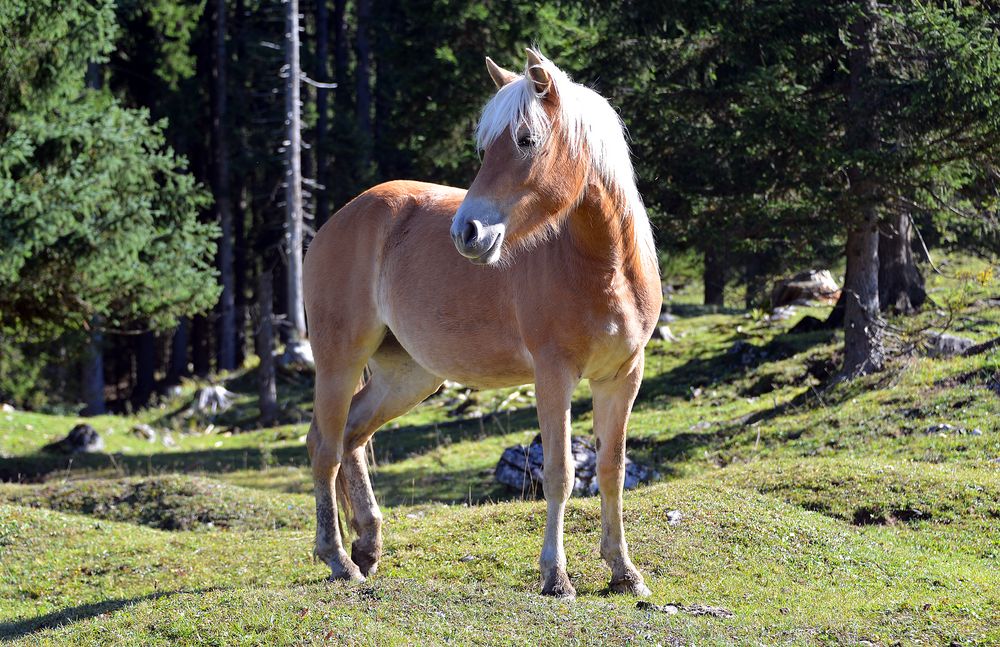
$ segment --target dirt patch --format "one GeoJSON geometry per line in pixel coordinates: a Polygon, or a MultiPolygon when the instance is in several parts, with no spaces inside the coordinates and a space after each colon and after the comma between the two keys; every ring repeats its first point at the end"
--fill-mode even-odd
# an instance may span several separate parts
{"type": "Polygon", "coordinates": [[[899,523],[908,523],[920,521],[927,521],[932,518],[930,514],[922,511],[910,508],[904,508],[885,510],[878,507],[863,506],[854,510],[852,524],[857,526],[880,525],[895,525],[899,523]]]}

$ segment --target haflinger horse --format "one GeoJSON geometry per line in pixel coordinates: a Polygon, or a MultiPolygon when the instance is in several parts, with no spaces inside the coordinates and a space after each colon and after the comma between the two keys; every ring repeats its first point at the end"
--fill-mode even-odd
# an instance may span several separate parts
{"type": "Polygon", "coordinates": [[[304,294],[316,369],[314,416],[307,440],[314,480],[317,514],[315,554],[332,568],[331,578],[361,581],[375,572],[382,550],[382,517],[369,480],[364,445],[378,428],[416,406],[449,379],[483,389],[534,383],[544,452],[543,485],[547,514],[540,561],[542,594],[571,597],[576,594],[567,574],[563,543],[564,511],[575,479],[570,450],[570,404],[575,385],[585,377],[592,388],[602,522],[601,555],[611,569],[610,591],[646,595],[650,592],[629,556],[624,534],[622,498],[627,421],[642,378],[645,346],[658,318],[663,297],[650,225],[637,190],[622,123],[605,98],[575,82],[537,51],[529,48],[524,75],[502,69],[487,57],[487,69],[499,89],[483,110],[475,135],[483,163],[469,190],[411,181],[393,181],[371,188],[332,216],[315,236],[304,261],[304,294]],[[338,521],[338,500],[357,536],[348,557],[338,521]],[[371,376],[357,389],[367,365],[371,376]]]}

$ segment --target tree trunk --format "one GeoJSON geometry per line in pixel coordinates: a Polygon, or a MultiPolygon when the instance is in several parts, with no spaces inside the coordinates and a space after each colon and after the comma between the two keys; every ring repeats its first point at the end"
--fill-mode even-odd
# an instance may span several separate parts
{"type": "MultiPolygon", "coordinates": [[[[97,415],[103,415],[107,411],[105,398],[104,351],[103,335],[101,331],[104,322],[100,316],[94,316],[91,321],[91,328],[85,352],[81,376],[82,388],[82,395],[85,405],[82,415],[90,416],[97,415]]],[[[98,90],[102,87],[102,68],[100,64],[91,61],[87,66],[86,77],[86,86],[91,89],[98,90]]]]}
{"type": "Polygon", "coordinates": [[[234,195],[238,196],[235,204],[234,215],[234,240],[235,304],[235,363],[237,367],[241,366],[245,360],[247,348],[246,333],[248,327],[249,311],[250,306],[247,296],[247,283],[249,267],[247,243],[247,227],[248,203],[247,196],[246,177],[240,177],[234,195]]]}
{"type": "Polygon", "coordinates": [[[179,383],[181,378],[188,375],[188,349],[190,321],[183,318],[175,329],[171,342],[170,360],[166,378],[166,384],[175,384],[179,383]]]}
{"type": "MultiPolygon", "coordinates": [[[[875,180],[871,175],[871,169],[852,166],[849,171],[851,205],[859,210],[859,214],[849,214],[846,249],[845,304],[844,308],[845,348],[843,376],[852,377],[878,371],[884,367],[885,355],[883,336],[884,326],[879,316],[878,287],[878,211],[875,180]]],[[[845,134],[849,146],[856,150],[875,151],[878,145],[874,111],[868,100],[869,82],[875,46],[875,0],[864,0],[861,11],[850,26],[852,46],[849,55],[849,70],[850,80],[848,93],[849,123],[845,134]]]]}
{"type": "Polygon", "coordinates": [[[911,242],[912,236],[912,222],[908,213],[898,207],[890,217],[883,219],[880,227],[878,244],[879,272],[878,284],[880,309],[884,312],[891,311],[900,314],[912,314],[918,311],[926,300],[924,280],[914,261],[911,242]]]}
{"type": "Polygon", "coordinates": [[[153,333],[147,331],[137,336],[134,343],[135,353],[135,375],[136,379],[130,399],[134,408],[140,408],[148,405],[155,390],[155,380],[156,358],[155,337],[153,333]]]}
{"type": "Polygon", "coordinates": [[[93,317],[91,325],[91,329],[83,363],[81,376],[82,394],[85,405],[82,415],[87,416],[102,415],[106,413],[104,368],[103,353],[103,336],[100,330],[101,320],[97,317],[93,317]]]}
{"type": "Polygon", "coordinates": [[[350,96],[348,80],[349,54],[349,44],[346,15],[346,0],[334,0],[333,24],[334,34],[334,79],[337,85],[335,96],[337,111],[347,111],[350,106],[350,96]]]}
{"type": "Polygon", "coordinates": [[[214,32],[212,136],[214,147],[213,190],[221,233],[218,248],[218,258],[222,291],[219,303],[218,338],[218,370],[233,370],[236,366],[235,280],[233,262],[234,255],[233,242],[233,218],[230,185],[227,121],[226,69],[227,59],[226,36],[226,24],[227,12],[225,0],[215,0],[214,32]]]}
{"type": "MultiPolygon", "coordinates": [[[[326,188],[328,183],[327,170],[327,141],[329,88],[319,86],[316,90],[316,103],[317,115],[315,148],[316,152],[316,209],[315,218],[317,230],[324,223],[329,214],[329,196],[326,188]]],[[[323,83],[329,83],[329,14],[327,0],[317,0],[316,21],[316,79],[323,83]]]]}
{"type": "Polygon", "coordinates": [[[359,162],[364,176],[371,172],[373,136],[371,115],[372,107],[371,84],[371,46],[370,42],[371,0],[356,0],[357,21],[355,50],[356,54],[356,123],[359,139],[359,162]]]}
{"type": "Polygon", "coordinates": [[[869,213],[863,224],[852,228],[848,233],[846,249],[847,257],[847,268],[844,291],[846,296],[844,309],[845,345],[844,374],[851,377],[878,371],[884,367],[885,353],[883,339],[884,325],[879,316],[878,301],[878,218],[874,213],[869,213]]]}
{"type": "Polygon", "coordinates": [[[724,291],[727,277],[726,256],[719,246],[708,246],[704,251],[703,281],[704,285],[704,305],[724,307],[724,291]]]}
{"type": "Polygon", "coordinates": [[[302,287],[303,224],[302,199],[300,92],[299,19],[298,0],[286,0],[286,69],[287,73],[286,94],[286,184],[285,199],[286,203],[287,277],[287,316],[291,327],[291,342],[297,342],[306,338],[306,326],[302,287]]]}
{"type": "Polygon", "coordinates": [[[270,270],[262,270],[258,277],[258,294],[259,318],[255,340],[256,352],[260,361],[258,371],[258,385],[260,420],[262,426],[268,426],[274,422],[277,412],[276,380],[275,365],[273,351],[274,342],[273,327],[273,312],[272,275],[270,270]]]}
{"type": "Polygon", "coordinates": [[[763,258],[761,252],[751,251],[744,256],[744,273],[743,280],[745,292],[744,303],[744,307],[748,310],[761,305],[762,295],[766,295],[766,288],[765,275],[763,271],[763,258]]]}
{"type": "Polygon", "coordinates": [[[380,17],[373,29],[374,33],[374,45],[372,53],[372,62],[374,66],[374,119],[371,130],[372,146],[375,169],[379,178],[410,176],[399,168],[389,132],[392,115],[392,98],[394,94],[394,79],[392,55],[389,49],[390,42],[394,35],[395,26],[391,18],[399,14],[399,10],[393,6],[392,0],[379,0],[378,11],[380,17]]]}
{"type": "Polygon", "coordinates": [[[199,377],[207,377],[211,369],[211,327],[208,318],[203,315],[198,315],[193,318],[190,334],[193,370],[194,374],[199,377]]]}

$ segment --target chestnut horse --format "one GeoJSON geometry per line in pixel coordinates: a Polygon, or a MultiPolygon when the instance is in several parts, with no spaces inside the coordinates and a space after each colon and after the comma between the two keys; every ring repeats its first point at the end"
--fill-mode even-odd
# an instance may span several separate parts
{"type": "Polygon", "coordinates": [[[543,490],[548,508],[540,561],[542,594],[573,597],[563,545],[564,510],[575,479],[570,451],[570,403],[575,386],[585,377],[592,387],[602,521],[601,555],[611,568],[611,591],[645,595],[649,592],[629,556],[624,536],[622,504],[626,427],[643,372],[644,349],[659,315],[662,295],[650,225],[638,193],[621,121],[605,99],[575,82],[539,53],[530,48],[524,76],[485,62],[499,91],[485,107],[475,133],[483,164],[469,191],[419,182],[393,181],[370,189],[332,216],[315,236],[304,261],[304,293],[316,370],[314,420],[307,439],[315,486],[317,525],[315,554],[332,568],[332,579],[362,580],[375,572],[382,548],[382,517],[369,481],[364,445],[378,428],[417,405],[448,379],[479,387],[504,387],[534,382],[544,451],[543,490]],[[338,498],[358,536],[348,557],[338,521],[338,498]],[[367,365],[371,376],[360,390],[356,388],[367,365]]]}

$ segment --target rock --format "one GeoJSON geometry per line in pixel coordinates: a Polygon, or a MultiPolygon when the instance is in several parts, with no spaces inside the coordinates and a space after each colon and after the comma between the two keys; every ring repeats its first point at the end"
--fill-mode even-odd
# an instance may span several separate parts
{"type": "Polygon", "coordinates": [[[938,334],[933,333],[928,336],[928,345],[926,352],[929,357],[950,357],[960,355],[970,348],[974,345],[974,340],[945,333],[938,334]]]}
{"type": "Polygon", "coordinates": [[[676,525],[680,524],[683,519],[683,516],[681,512],[677,510],[672,510],[667,512],[667,519],[669,525],[676,525]]]}
{"type": "Polygon", "coordinates": [[[79,424],[74,426],[65,438],[46,445],[41,450],[46,452],[66,454],[85,453],[98,453],[104,450],[104,440],[95,429],[88,424],[79,424]]]}
{"type": "Polygon", "coordinates": [[[298,367],[313,368],[315,364],[313,354],[309,342],[305,340],[290,341],[286,346],[285,350],[279,359],[279,365],[286,367],[298,367]]]}
{"type": "Polygon", "coordinates": [[[789,334],[795,334],[813,332],[827,328],[826,322],[816,317],[810,315],[806,315],[789,330],[789,334]]]}
{"type": "MultiPolygon", "coordinates": [[[[503,453],[494,472],[495,481],[525,493],[532,491],[541,492],[543,477],[543,451],[540,434],[536,436],[528,447],[519,445],[507,448],[503,453]]],[[[587,439],[574,435],[571,439],[571,450],[575,471],[573,494],[581,496],[598,494],[599,489],[596,474],[596,449],[587,439]]],[[[625,463],[625,488],[630,489],[656,478],[657,474],[645,466],[633,462],[626,456],[625,463]]]]}
{"type": "Polygon", "coordinates": [[[134,426],[131,431],[132,434],[149,442],[155,442],[157,439],[157,432],[149,425],[140,423],[134,426]]]}
{"type": "Polygon", "coordinates": [[[937,423],[929,426],[924,432],[929,435],[936,434],[943,436],[952,435],[964,435],[981,436],[983,432],[978,428],[968,429],[947,423],[937,423]]]}
{"type": "Polygon", "coordinates": [[[670,603],[663,605],[654,604],[644,600],[639,600],[636,605],[636,609],[655,611],[672,615],[681,612],[697,616],[704,615],[722,618],[731,618],[735,616],[731,611],[722,607],[710,606],[696,603],[688,605],[677,603],[670,603]]]}
{"type": "Polygon", "coordinates": [[[771,322],[783,321],[791,318],[796,312],[796,305],[789,305],[781,306],[774,308],[772,312],[765,317],[766,321],[771,322]]]}
{"type": "Polygon", "coordinates": [[[677,341],[677,337],[673,335],[668,325],[660,325],[655,328],[650,339],[659,340],[663,340],[673,342],[677,341]]]}
{"type": "Polygon", "coordinates": [[[840,296],[840,289],[829,270],[807,270],[789,278],[783,279],[776,284],[771,293],[771,305],[772,309],[791,304],[796,305],[810,305],[815,302],[831,305],[836,303],[840,296]]]}
{"type": "Polygon", "coordinates": [[[165,433],[162,438],[162,442],[165,447],[173,447],[177,444],[172,435],[168,433],[165,433]]]}
{"type": "Polygon", "coordinates": [[[744,340],[736,340],[727,352],[731,355],[737,356],[740,363],[744,366],[749,366],[754,365],[767,358],[767,351],[744,340]]]}
{"type": "Polygon", "coordinates": [[[0,409],[1,411],[6,413],[13,412],[16,410],[15,409],[11,404],[7,403],[2,403],[4,404],[0,405],[0,409]]]}
{"type": "Polygon", "coordinates": [[[215,413],[225,411],[232,406],[232,400],[236,394],[229,391],[221,385],[212,385],[201,389],[198,393],[195,405],[198,411],[203,412],[209,411],[215,413]]]}

